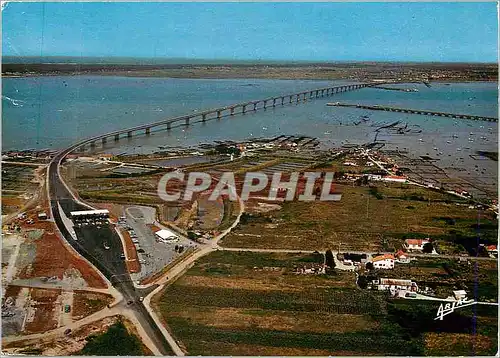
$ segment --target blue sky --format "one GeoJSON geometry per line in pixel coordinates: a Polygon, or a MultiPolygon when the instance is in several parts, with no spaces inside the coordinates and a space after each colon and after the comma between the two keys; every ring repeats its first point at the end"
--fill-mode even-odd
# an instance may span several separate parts
{"type": "Polygon", "coordinates": [[[2,12],[2,50],[4,56],[92,56],[145,57],[245,60],[366,61],[440,61],[497,62],[497,35],[498,31],[496,3],[235,3],[23,3],[8,3],[2,12]]]}

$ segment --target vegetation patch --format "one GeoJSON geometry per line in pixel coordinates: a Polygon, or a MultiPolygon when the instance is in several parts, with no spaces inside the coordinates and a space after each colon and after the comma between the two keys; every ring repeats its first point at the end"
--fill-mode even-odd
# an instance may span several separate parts
{"type": "Polygon", "coordinates": [[[122,321],[118,321],[118,322],[109,327],[105,333],[97,335],[91,335],[86,339],[87,343],[79,353],[79,355],[99,355],[103,356],[124,355],[130,356],[135,355],[143,355],[144,353],[139,339],[134,335],[130,334],[122,321]]]}

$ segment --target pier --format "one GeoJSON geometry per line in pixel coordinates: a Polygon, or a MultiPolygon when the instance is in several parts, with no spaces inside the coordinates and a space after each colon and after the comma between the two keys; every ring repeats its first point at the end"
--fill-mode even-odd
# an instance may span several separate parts
{"type": "Polygon", "coordinates": [[[385,90],[399,91],[404,92],[418,92],[418,89],[414,88],[401,88],[391,87],[377,86],[373,86],[373,88],[385,90]]]}
{"type": "Polygon", "coordinates": [[[327,103],[327,106],[333,106],[354,108],[370,110],[374,110],[405,113],[416,114],[430,116],[436,116],[460,119],[476,120],[492,122],[498,122],[498,118],[492,117],[453,113],[432,111],[427,110],[411,109],[401,108],[397,107],[379,106],[375,105],[375,106],[364,105],[335,102],[336,103],[327,103]]]}
{"type": "Polygon", "coordinates": [[[249,108],[253,111],[262,110],[288,105],[293,103],[306,102],[315,98],[319,98],[336,94],[360,89],[362,88],[374,86],[381,83],[361,83],[346,85],[315,89],[291,94],[281,95],[254,101],[250,101],[198,112],[194,112],[186,115],[170,118],[155,122],[107,133],[83,140],[79,144],[79,149],[84,150],[86,144],[89,144],[92,149],[96,147],[96,141],[100,140],[103,145],[107,142],[108,137],[113,138],[115,142],[120,140],[121,136],[130,138],[136,133],[150,135],[153,128],[162,127],[168,130],[172,129],[172,124],[178,123],[187,126],[194,122],[204,122],[208,120],[215,119],[220,120],[222,117],[248,113],[249,108]]]}

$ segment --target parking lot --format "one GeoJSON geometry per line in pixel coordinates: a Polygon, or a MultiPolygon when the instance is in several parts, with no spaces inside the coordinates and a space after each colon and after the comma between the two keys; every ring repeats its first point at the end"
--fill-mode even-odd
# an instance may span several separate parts
{"type": "Polygon", "coordinates": [[[138,255],[141,268],[141,272],[131,274],[133,280],[137,281],[147,277],[160,271],[177,257],[181,255],[189,247],[195,245],[187,239],[179,238],[178,242],[159,242],[156,238],[151,225],[155,223],[156,212],[154,208],[143,206],[130,206],[126,207],[124,215],[119,219],[119,225],[128,230],[137,250],[138,255]],[[182,245],[182,249],[178,248],[182,245]]]}

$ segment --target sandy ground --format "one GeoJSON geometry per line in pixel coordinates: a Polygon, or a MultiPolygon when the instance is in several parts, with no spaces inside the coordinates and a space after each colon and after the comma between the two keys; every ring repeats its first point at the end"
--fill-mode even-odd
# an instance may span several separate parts
{"type": "MultiPolygon", "coordinates": [[[[86,345],[86,338],[92,334],[97,334],[105,332],[107,328],[116,322],[120,316],[112,316],[83,326],[67,335],[61,335],[57,337],[33,341],[18,341],[8,344],[3,344],[2,350],[4,354],[24,354],[31,352],[37,355],[50,356],[67,356],[76,354],[86,345]]],[[[133,334],[137,334],[131,323],[127,320],[122,318],[128,330],[133,334]]],[[[142,347],[147,355],[151,355],[151,353],[146,347],[142,347]]]]}

